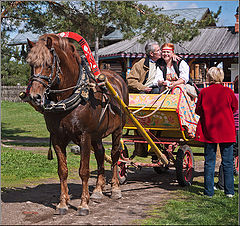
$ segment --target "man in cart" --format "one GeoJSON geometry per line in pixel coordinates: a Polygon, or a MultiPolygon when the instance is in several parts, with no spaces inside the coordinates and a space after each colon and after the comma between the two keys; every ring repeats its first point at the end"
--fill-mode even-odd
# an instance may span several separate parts
{"type": "MultiPolygon", "coordinates": [[[[159,69],[161,57],[161,50],[159,45],[158,42],[149,42],[151,43],[147,43],[145,47],[146,57],[141,59],[141,60],[134,64],[130,72],[127,76],[127,80],[128,84],[129,92],[134,93],[149,93],[156,94],[161,92],[161,91],[157,84],[154,84],[155,79],[156,81],[157,71],[159,69]]],[[[181,58],[174,54],[173,56],[173,60],[175,61],[180,60],[180,59],[181,58]]]]}

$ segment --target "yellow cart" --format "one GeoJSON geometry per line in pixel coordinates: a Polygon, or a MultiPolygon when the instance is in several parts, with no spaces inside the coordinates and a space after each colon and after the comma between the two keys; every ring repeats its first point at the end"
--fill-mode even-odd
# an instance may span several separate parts
{"type": "MultiPolygon", "coordinates": [[[[126,133],[122,135],[121,146],[121,155],[118,163],[119,169],[118,174],[121,185],[127,181],[127,171],[130,166],[134,166],[138,168],[145,167],[152,167],[159,174],[173,165],[176,169],[176,173],[177,179],[180,185],[183,186],[191,185],[194,175],[194,160],[193,153],[190,146],[196,146],[201,147],[202,143],[194,141],[193,137],[189,132],[188,127],[192,125],[195,127],[197,126],[198,117],[193,110],[187,112],[190,114],[191,120],[184,118],[185,111],[182,109],[184,104],[185,108],[191,108],[185,97],[185,103],[183,100],[185,94],[183,92],[180,87],[176,87],[172,90],[166,90],[164,94],[129,94],[129,106],[122,105],[128,114],[127,121],[123,129],[126,129],[126,133]],[[134,161],[135,156],[142,157],[146,157],[151,156],[152,163],[143,163],[134,161]],[[133,155],[129,156],[127,145],[128,144],[134,145],[133,155]]],[[[203,153],[198,153],[198,155],[203,155],[203,153]]]]}

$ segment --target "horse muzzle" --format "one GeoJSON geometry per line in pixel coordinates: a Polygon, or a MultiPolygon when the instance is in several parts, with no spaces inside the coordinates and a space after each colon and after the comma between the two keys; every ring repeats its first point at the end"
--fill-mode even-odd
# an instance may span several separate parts
{"type": "Polygon", "coordinates": [[[19,96],[22,100],[22,101],[30,103],[38,107],[43,107],[44,99],[40,94],[37,94],[33,96],[29,94],[28,94],[25,92],[21,92],[19,95],[19,96]]]}

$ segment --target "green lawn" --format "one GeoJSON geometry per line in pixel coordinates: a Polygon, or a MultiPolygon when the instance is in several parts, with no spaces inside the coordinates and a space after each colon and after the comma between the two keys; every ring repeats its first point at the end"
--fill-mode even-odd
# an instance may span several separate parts
{"type": "Polygon", "coordinates": [[[32,107],[29,104],[25,103],[16,103],[4,101],[2,101],[1,106],[1,138],[4,139],[8,138],[9,139],[13,138],[16,139],[32,137],[38,137],[36,138],[45,137],[49,137],[49,133],[47,130],[44,119],[43,115],[38,112],[32,107]]]}
{"type": "MultiPolygon", "coordinates": [[[[1,187],[9,187],[20,186],[29,184],[33,184],[40,180],[50,178],[54,178],[58,180],[57,167],[57,159],[55,153],[53,155],[54,158],[51,161],[47,159],[47,152],[41,151],[32,151],[18,150],[11,148],[1,147],[1,187]]],[[[67,155],[69,174],[69,178],[75,179],[79,179],[78,170],[80,163],[80,156],[72,154],[69,148],[67,148],[67,155]]],[[[90,171],[96,171],[97,167],[96,161],[93,153],[90,158],[90,171]]],[[[105,163],[106,169],[108,170],[112,169],[109,163],[105,163]]]]}

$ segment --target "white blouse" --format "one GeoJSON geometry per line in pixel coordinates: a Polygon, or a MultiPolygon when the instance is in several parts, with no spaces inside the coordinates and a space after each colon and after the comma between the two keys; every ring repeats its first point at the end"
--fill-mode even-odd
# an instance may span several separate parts
{"type": "MultiPolygon", "coordinates": [[[[189,80],[189,76],[190,68],[188,64],[183,60],[182,60],[179,65],[179,72],[180,70],[179,78],[183,79],[185,81],[185,85],[189,80]]],[[[157,68],[156,75],[154,80],[153,83],[154,86],[158,86],[158,81],[164,81],[163,74],[162,70],[158,67],[157,68]]],[[[172,68],[168,68],[167,66],[167,74],[169,74],[176,73],[173,66],[170,67],[172,68]]]]}

